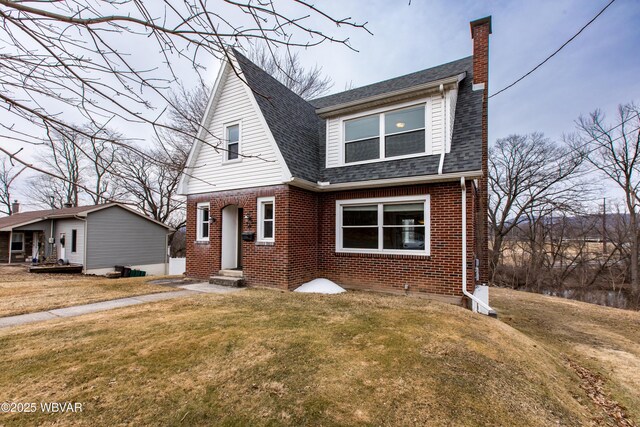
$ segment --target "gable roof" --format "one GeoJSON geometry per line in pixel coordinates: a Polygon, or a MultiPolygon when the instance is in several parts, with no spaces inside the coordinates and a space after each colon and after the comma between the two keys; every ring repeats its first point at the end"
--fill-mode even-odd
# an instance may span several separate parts
{"type": "Polygon", "coordinates": [[[322,123],[321,119],[316,115],[314,106],[306,101],[256,65],[234,48],[233,52],[244,76],[268,125],[284,159],[292,175],[304,179],[314,182],[317,178],[320,165],[318,149],[318,130],[322,123]]]}
{"type": "Polygon", "coordinates": [[[172,228],[145,215],[130,208],[123,204],[114,202],[104,204],[56,209],[50,209],[26,212],[14,214],[6,217],[0,218],[0,231],[9,231],[14,228],[45,220],[54,219],[60,219],[78,217],[85,217],[90,213],[112,207],[117,206],[168,229],[172,228]]]}
{"type": "MultiPolygon", "coordinates": [[[[356,183],[363,184],[380,180],[438,175],[466,174],[474,177],[480,175],[482,154],[482,110],[483,90],[473,91],[473,56],[467,57],[431,68],[342,92],[307,101],[296,94],[252,62],[241,53],[234,49],[232,51],[244,80],[270,132],[292,180],[316,188],[324,187],[325,183],[336,184],[356,183]],[[376,103],[395,102],[403,97],[411,99],[438,87],[440,83],[458,85],[458,94],[455,108],[450,153],[438,154],[336,167],[326,168],[326,116],[334,116],[350,109],[362,109],[376,103]],[[438,168],[442,160],[442,171],[438,168]]],[[[189,158],[194,154],[195,143],[189,158]]],[[[181,184],[186,180],[184,175],[181,184]]]]}

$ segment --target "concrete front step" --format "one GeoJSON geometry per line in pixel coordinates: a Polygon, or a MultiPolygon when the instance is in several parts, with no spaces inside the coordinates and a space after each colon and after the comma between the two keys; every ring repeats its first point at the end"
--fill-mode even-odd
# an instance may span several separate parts
{"type": "Polygon", "coordinates": [[[217,276],[213,276],[209,278],[209,283],[221,286],[234,287],[244,287],[245,283],[244,279],[241,277],[217,276]]]}
{"type": "Polygon", "coordinates": [[[240,270],[223,269],[218,272],[218,276],[231,277],[243,277],[243,272],[244,271],[240,270]]]}

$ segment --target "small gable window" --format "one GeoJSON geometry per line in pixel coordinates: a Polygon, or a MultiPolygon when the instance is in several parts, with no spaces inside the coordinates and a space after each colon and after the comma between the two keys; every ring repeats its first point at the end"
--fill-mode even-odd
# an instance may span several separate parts
{"type": "Polygon", "coordinates": [[[426,111],[425,104],[420,104],[401,109],[382,112],[378,114],[355,118],[344,121],[344,163],[364,162],[375,160],[381,160],[426,153],[425,119],[426,111]]]}
{"type": "Polygon", "coordinates": [[[226,160],[235,160],[239,159],[240,135],[240,126],[241,125],[237,124],[226,126],[226,160]]]}
{"type": "Polygon", "coordinates": [[[198,241],[209,241],[210,210],[209,203],[197,203],[196,216],[197,220],[196,225],[197,237],[196,237],[198,241]]]}

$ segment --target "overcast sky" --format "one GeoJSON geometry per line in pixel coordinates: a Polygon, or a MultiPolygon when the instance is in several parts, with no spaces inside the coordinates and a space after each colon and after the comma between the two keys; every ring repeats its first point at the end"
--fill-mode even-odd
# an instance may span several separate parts
{"type": "MultiPolygon", "coordinates": [[[[358,22],[366,21],[373,36],[363,31],[344,27],[337,29],[318,18],[311,18],[311,24],[326,32],[341,37],[348,37],[356,52],[338,44],[326,44],[306,50],[298,50],[305,66],[319,65],[335,83],[332,92],[342,91],[348,83],[356,87],[420,70],[472,55],[469,22],[492,14],[493,33],[490,39],[490,93],[497,91],[528,71],[572,36],[606,4],[608,0],[455,1],[435,0],[366,0],[322,1],[318,6],[338,18],[351,17],[358,22]]],[[[540,69],[514,87],[490,100],[489,111],[489,141],[515,133],[542,132],[553,139],[560,140],[563,133],[574,131],[574,122],[579,116],[600,108],[612,116],[618,103],[640,102],[640,54],[640,0],[618,0],[575,40],[540,69]]],[[[162,59],[146,46],[120,41],[144,64],[162,59]]],[[[205,79],[212,85],[220,64],[215,60],[205,60],[205,79]]],[[[150,139],[152,131],[123,127],[120,131],[131,136],[150,139]]],[[[198,83],[187,66],[183,66],[186,87],[198,83]]],[[[231,9],[229,17],[243,19],[243,13],[231,9]]],[[[283,12],[290,6],[285,2],[277,2],[283,12]]]]}

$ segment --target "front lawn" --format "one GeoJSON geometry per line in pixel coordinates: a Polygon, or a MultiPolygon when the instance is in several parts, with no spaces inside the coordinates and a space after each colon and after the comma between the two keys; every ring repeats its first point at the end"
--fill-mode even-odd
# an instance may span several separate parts
{"type": "Polygon", "coordinates": [[[168,287],[148,284],[147,282],[158,278],[152,277],[109,279],[98,276],[92,276],[57,274],[29,274],[23,266],[0,267],[0,317],[16,315],[120,298],[153,293],[171,291],[176,289],[168,287]]]}
{"type": "Polygon", "coordinates": [[[253,289],[227,295],[201,294],[190,297],[0,330],[0,401],[31,402],[66,401],[84,403],[83,412],[51,415],[41,413],[0,415],[0,422],[9,425],[62,424],[89,425],[450,425],[590,425],[599,409],[591,404],[573,371],[546,346],[500,321],[472,313],[459,307],[414,298],[358,293],[324,296],[253,289]]]}

